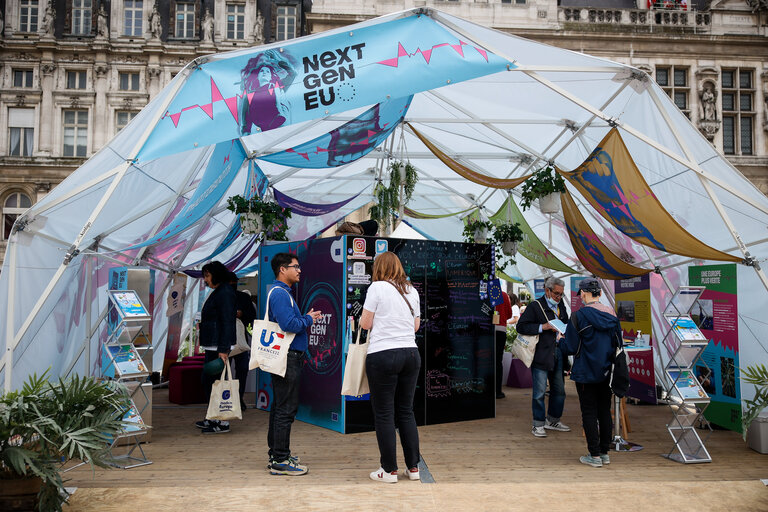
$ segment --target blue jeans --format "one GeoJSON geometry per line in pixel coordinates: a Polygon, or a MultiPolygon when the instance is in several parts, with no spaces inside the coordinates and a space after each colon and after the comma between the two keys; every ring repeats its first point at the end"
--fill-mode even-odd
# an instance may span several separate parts
{"type": "Polygon", "coordinates": [[[414,396],[421,363],[421,359],[417,348],[403,348],[386,350],[366,355],[366,371],[369,383],[371,403],[373,409],[376,435],[380,453],[381,467],[387,472],[397,471],[396,448],[396,437],[395,426],[399,431],[401,443],[407,468],[417,467],[419,460],[419,441],[417,427],[413,409],[414,396]]]}
{"type": "Polygon", "coordinates": [[[288,352],[285,376],[272,375],[273,401],[269,417],[268,443],[270,459],[279,462],[286,460],[290,457],[290,436],[292,424],[298,411],[300,380],[304,357],[304,352],[289,350],[288,352]]]}
{"type": "Polygon", "coordinates": [[[544,425],[547,418],[553,423],[559,421],[563,412],[565,397],[565,389],[563,371],[563,356],[558,345],[555,349],[555,362],[554,369],[550,371],[538,369],[533,367],[531,368],[532,378],[532,401],[533,425],[539,427],[544,425]],[[550,387],[549,394],[549,407],[545,416],[545,396],[547,384],[548,379],[550,387]]]}

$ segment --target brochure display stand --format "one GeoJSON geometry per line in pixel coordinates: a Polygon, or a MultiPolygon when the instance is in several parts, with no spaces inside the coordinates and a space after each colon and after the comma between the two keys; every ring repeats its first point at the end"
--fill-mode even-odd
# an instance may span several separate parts
{"type": "Polygon", "coordinates": [[[144,334],[142,324],[151,318],[135,291],[129,290],[108,290],[109,299],[119,316],[118,323],[104,344],[102,372],[104,376],[125,385],[131,393],[130,407],[122,419],[128,424],[112,441],[110,448],[116,466],[125,469],[151,464],[138,441],[147,431],[148,427],[142,419],[143,410],[150,402],[142,384],[150,374],[139,351],[132,341],[144,334]],[[122,440],[126,441],[126,453],[114,454],[115,446],[122,440]],[[140,398],[139,393],[143,395],[141,402],[144,406],[137,408],[135,398],[140,398]]]}
{"type": "Polygon", "coordinates": [[[673,419],[667,428],[675,444],[671,451],[663,456],[681,463],[696,463],[711,462],[711,458],[696,428],[697,423],[704,425],[711,432],[711,426],[703,417],[703,413],[711,400],[698,381],[694,370],[695,366],[705,364],[699,359],[709,342],[689,315],[690,311],[705,289],[703,286],[681,286],[676,292],[665,309],[664,316],[669,326],[661,344],[668,351],[670,358],[665,368],[668,383],[667,390],[668,403],[673,413],[673,419]]]}

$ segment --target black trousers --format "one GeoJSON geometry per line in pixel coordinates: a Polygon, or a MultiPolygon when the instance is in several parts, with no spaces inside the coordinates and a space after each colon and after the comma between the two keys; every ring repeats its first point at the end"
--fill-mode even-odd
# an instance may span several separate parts
{"type": "Polygon", "coordinates": [[[244,396],[249,369],[248,367],[250,356],[250,352],[244,352],[228,358],[233,362],[234,374],[234,378],[238,379],[239,383],[239,391],[241,404],[245,403],[244,396]]]}
{"type": "Polygon", "coordinates": [[[612,439],[612,428],[611,407],[612,393],[609,386],[609,378],[601,383],[576,383],[582,416],[582,421],[588,448],[590,455],[594,457],[608,453],[612,439]]]}
{"type": "Polygon", "coordinates": [[[506,340],[506,332],[496,331],[495,334],[495,353],[496,393],[497,395],[502,392],[503,362],[503,357],[506,340]]]}
{"type": "Polygon", "coordinates": [[[301,375],[305,354],[299,351],[289,350],[288,352],[285,376],[272,375],[273,395],[273,402],[269,417],[268,439],[269,455],[270,459],[279,462],[287,460],[291,454],[290,447],[290,439],[292,424],[298,411],[299,403],[299,392],[301,375]]]}

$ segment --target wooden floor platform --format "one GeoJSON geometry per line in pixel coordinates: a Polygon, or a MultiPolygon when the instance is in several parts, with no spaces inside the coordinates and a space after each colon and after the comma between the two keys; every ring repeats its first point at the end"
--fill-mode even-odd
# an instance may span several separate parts
{"type": "Polygon", "coordinates": [[[130,469],[97,470],[81,467],[66,473],[67,485],[77,488],[66,511],[172,510],[191,512],[201,510],[418,510],[442,512],[456,510],[655,510],[696,509],[742,511],[768,511],[768,488],[759,480],[768,478],[768,457],[748,449],[738,433],[715,430],[705,442],[714,462],[687,466],[661,457],[673,447],[665,426],[672,416],[667,406],[629,405],[628,412],[633,430],[628,439],[645,447],[639,452],[611,454],[611,465],[596,469],[580,464],[577,458],[587,452],[580,426],[580,414],[575,389],[569,381],[563,421],[574,428],[570,433],[550,432],[546,439],[531,436],[530,389],[505,388],[506,398],[497,401],[497,418],[493,419],[420,427],[421,453],[436,483],[402,481],[392,486],[370,481],[367,474],[378,467],[378,454],[374,432],[344,435],[300,422],[293,424],[292,449],[311,470],[302,477],[276,477],[266,473],[266,438],[268,413],[247,409],[242,421],[233,422],[231,433],[205,436],[192,423],[204,417],[204,407],[182,407],[167,403],[167,390],[155,390],[153,442],[143,445],[152,465],[130,469]]]}

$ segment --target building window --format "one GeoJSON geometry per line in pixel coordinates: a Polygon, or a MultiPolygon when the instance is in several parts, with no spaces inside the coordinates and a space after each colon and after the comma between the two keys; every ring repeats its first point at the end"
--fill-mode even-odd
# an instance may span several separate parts
{"type": "Polygon", "coordinates": [[[72,0],[72,35],[91,35],[92,6],[92,0],[72,0]]]}
{"type": "Polygon", "coordinates": [[[29,88],[33,87],[33,71],[31,70],[13,69],[13,86],[16,87],[29,88]]]}
{"type": "Polygon", "coordinates": [[[277,41],[292,39],[296,37],[297,15],[297,8],[294,6],[279,5],[281,6],[277,6],[277,41]]]}
{"type": "Polygon", "coordinates": [[[143,0],[124,0],[124,28],[123,35],[128,36],[138,37],[142,36],[143,22],[143,0]]]}
{"type": "Polygon", "coordinates": [[[125,91],[138,91],[140,88],[139,82],[140,74],[137,72],[120,72],[119,75],[119,89],[125,91]]]}
{"type": "Polygon", "coordinates": [[[20,0],[19,25],[19,31],[21,32],[34,33],[38,31],[38,0],[20,0]]]}
{"type": "Polygon", "coordinates": [[[10,236],[14,222],[21,215],[32,205],[30,198],[24,194],[16,192],[6,198],[3,204],[2,215],[3,219],[2,236],[2,240],[7,240],[10,236]]]}
{"type": "Polygon", "coordinates": [[[689,70],[688,68],[672,66],[674,67],[656,67],[656,81],[673,101],[678,108],[690,119],[690,115],[689,94],[690,94],[688,76],[689,70]]]}
{"type": "Polygon", "coordinates": [[[63,110],[64,125],[63,156],[70,156],[85,157],[87,149],[88,110],[63,110]]]}
{"type": "Polygon", "coordinates": [[[755,95],[753,70],[734,69],[722,71],[722,99],[723,121],[723,153],[734,155],[754,155],[753,140],[753,129],[755,113],[754,108],[754,99],[755,95]]]}
{"type": "Polygon", "coordinates": [[[66,86],[67,89],[86,89],[86,78],[87,76],[86,71],[67,71],[66,74],[67,81],[66,86]]]}
{"type": "Polygon", "coordinates": [[[121,131],[137,114],[137,112],[121,111],[116,112],[116,124],[117,132],[121,131]]]}
{"type": "Polygon", "coordinates": [[[9,108],[8,112],[9,116],[8,124],[9,128],[9,143],[10,141],[9,155],[14,156],[32,156],[34,137],[34,109],[28,108],[9,108]]]}
{"type": "Polygon", "coordinates": [[[227,4],[227,39],[244,39],[245,12],[244,14],[245,4],[227,4]]]}
{"type": "Polygon", "coordinates": [[[189,39],[194,38],[194,29],[195,23],[194,4],[190,3],[176,3],[176,19],[175,36],[178,38],[185,38],[189,39]]]}

